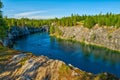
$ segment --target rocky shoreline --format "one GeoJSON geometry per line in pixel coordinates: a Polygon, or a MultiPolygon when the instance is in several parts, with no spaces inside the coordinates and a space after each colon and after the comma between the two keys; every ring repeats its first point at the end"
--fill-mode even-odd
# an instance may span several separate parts
{"type": "Polygon", "coordinates": [[[120,51],[120,34],[119,36],[120,32],[120,27],[119,29],[111,28],[97,27],[95,26],[94,28],[90,29],[82,27],[59,27],[59,30],[60,34],[58,34],[58,32],[53,33],[55,34],[51,34],[51,36],[55,36],[62,39],[71,40],[86,43],[84,44],[89,44],[98,46],[105,47],[112,50],[119,51],[120,51]]]}
{"type": "Polygon", "coordinates": [[[29,35],[35,33],[39,32],[43,32],[48,31],[48,26],[44,25],[46,26],[39,27],[41,28],[27,27],[15,27],[17,26],[11,27],[11,29],[7,32],[7,36],[2,40],[0,40],[0,42],[3,46],[10,47],[13,45],[15,40],[23,36],[29,35]]]}

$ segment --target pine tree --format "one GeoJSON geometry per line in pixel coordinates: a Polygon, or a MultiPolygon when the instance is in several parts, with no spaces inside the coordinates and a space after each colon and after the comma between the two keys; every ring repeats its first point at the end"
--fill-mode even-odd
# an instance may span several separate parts
{"type": "Polygon", "coordinates": [[[84,22],[84,27],[86,27],[90,29],[91,28],[95,25],[95,22],[93,18],[91,17],[87,17],[85,21],[84,22]]]}

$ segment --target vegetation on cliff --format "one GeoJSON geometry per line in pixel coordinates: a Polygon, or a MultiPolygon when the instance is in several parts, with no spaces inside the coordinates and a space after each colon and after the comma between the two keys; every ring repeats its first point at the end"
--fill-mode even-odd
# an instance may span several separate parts
{"type": "Polygon", "coordinates": [[[0,1],[0,39],[5,37],[6,35],[6,31],[7,29],[6,24],[3,18],[1,9],[3,6],[2,2],[1,1],[1,0],[0,1]]]}
{"type": "Polygon", "coordinates": [[[106,14],[90,15],[83,15],[81,16],[77,14],[78,15],[73,15],[73,14],[69,17],[58,18],[50,19],[45,19],[47,20],[41,19],[40,20],[38,19],[39,20],[33,19],[23,18],[19,19],[9,18],[5,17],[4,19],[7,23],[9,27],[14,26],[21,26],[36,27],[41,27],[43,25],[48,25],[50,26],[51,24],[57,26],[63,26],[61,27],[65,26],[67,27],[80,25],[88,28],[92,28],[93,27],[97,24],[100,26],[104,26],[118,28],[120,27],[120,14],[116,14],[108,13],[106,14]]]}

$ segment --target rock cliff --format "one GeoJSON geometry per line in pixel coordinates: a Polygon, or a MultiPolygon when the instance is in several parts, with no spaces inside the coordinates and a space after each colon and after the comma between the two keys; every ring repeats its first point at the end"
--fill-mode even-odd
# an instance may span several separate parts
{"type": "Polygon", "coordinates": [[[60,38],[74,40],[87,43],[87,44],[91,44],[100,46],[108,48],[114,50],[120,51],[120,34],[119,36],[120,32],[120,27],[119,29],[111,28],[97,27],[95,26],[94,28],[90,29],[83,27],[59,27],[60,33],[61,31],[60,35],[56,34],[56,31],[54,35],[60,38]]]}
{"type": "Polygon", "coordinates": [[[22,36],[28,35],[32,33],[41,32],[48,31],[48,26],[45,25],[39,28],[29,27],[17,27],[15,26],[10,28],[10,29],[7,34],[6,38],[4,40],[0,40],[0,43],[3,43],[4,46],[8,46],[9,47],[13,44],[15,39],[20,38],[22,36]]]}

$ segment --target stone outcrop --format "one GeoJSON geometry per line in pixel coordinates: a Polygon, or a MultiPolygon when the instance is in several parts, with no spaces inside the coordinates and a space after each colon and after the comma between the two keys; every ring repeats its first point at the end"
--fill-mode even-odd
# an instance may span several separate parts
{"type": "Polygon", "coordinates": [[[3,70],[5,71],[1,72],[0,73],[0,80],[119,80],[119,79],[112,75],[107,73],[103,73],[98,75],[93,75],[95,74],[85,72],[78,69],[71,65],[67,65],[63,62],[58,60],[49,59],[48,57],[42,56],[37,57],[32,55],[33,54],[23,53],[22,52],[20,53],[16,55],[15,55],[6,62],[8,62],[5,66],[3,70]]]}
{"type": "Polygon", "coordinates": [[[60,38],[74,40],[87,43],[90,44],[96,45],[108,48],[114,50],[120,51],[120,28],[118,29],[113,28],[109,28],[99,27],[95,26],[94,28],[90,29],[83,27],[59,27],[59,31],[60,30],[62,34],[58,36],[59,35],[53,34],[56,36],[60,38]]]}

